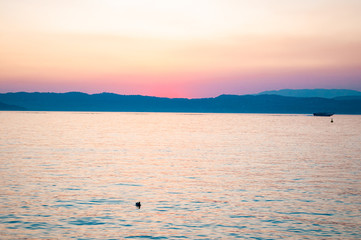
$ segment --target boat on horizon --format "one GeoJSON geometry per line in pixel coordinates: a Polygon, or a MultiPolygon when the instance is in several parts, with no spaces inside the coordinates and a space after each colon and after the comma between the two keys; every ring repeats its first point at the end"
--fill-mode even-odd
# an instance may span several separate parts
{"type": "Polygon", "coordinates": [[[323,116],[328,117],[334,115],[334,113],[324,112],[317,112],[312,114],[315,116],[323,116]]]}

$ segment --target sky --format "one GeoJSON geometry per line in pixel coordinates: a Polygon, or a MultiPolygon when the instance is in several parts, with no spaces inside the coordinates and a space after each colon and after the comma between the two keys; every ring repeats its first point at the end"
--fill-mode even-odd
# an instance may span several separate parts
{"type": "Polygon", "coordinates": [[[41,92],[61,92],[78,91],[90,93],[110,92],[129,95],[137,94],[164,97],[185,97],[189,98],[214,97],[223,94],[250,94],[268,90],[316,88],[337,88],[361,90],[361,0],[169,0],[0,0],[0,92],[34,91],[41,92]]]}

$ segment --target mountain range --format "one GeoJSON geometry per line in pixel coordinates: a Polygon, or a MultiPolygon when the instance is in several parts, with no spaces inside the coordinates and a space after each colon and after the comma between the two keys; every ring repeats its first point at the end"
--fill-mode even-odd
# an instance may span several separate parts
{"type": "Polygon", "coordinates": [[[122,95],[111,93],[88,94],[79,92],[57,93],[37,93],[18,92],[16,93],[4,93],[0,94],[0,110],[17,110],[40,111],[104,111],[127,112],[199,112],[222,113],[290,113],[311,114],[314,112],[332,112],[338,114],[361,114],[361,95],[339,95],[333,98],[317,97],[296,97],[284,96],[273,94],[241,95],[223,95],[213,98],[200,98],[196,99],[178,98],[166,98],[135,95],[122,95]]]}
{"type": "Polygon", "coordinates": [[[259,95],[263,95],[268,94],[292,97],[317,97],[328,98],[343,97],[347,96],[348,97],[360,96],[361,98],[361,93],[360,91],[344,89],[282,89],[280,90],[276,90],[260,92],[259,95]]]}

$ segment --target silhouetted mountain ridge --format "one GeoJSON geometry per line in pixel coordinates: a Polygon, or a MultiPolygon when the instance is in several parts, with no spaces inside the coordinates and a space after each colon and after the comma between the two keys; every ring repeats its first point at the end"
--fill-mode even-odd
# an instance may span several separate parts
{"type": "Polygon", "coordinates": [[[213,98],[200,98],[196,99],[178,98],[166,98],[136,95],[122,95],[111,93],[106,93],[90,94],[79,92],[57,93],[36,93],[19,92],[17,93],[8,93],[0,94],[0,101],[6,104],[20,106],[32,111],[108,111],[131,112],[199,112],[222,113],[294,113],[311,114],[314,112],[333,112],[337,114],[361,114],[361,98],[340,97],[331,99],[326,98],[314,97],[305,98],[303,97],[290,97],[270,94],[254,95],[223,95],[213,98]]]}
{"type": "Polygon", "coordinates": [[[361,92],[360,91],[344,89],[280,89],[282,90],[278,90],[266,91],[258,93],[257,95],[270,94],[285,96],[292,97],[314,97],[331,98],[347,96],[361,96],[361,92]]]}
{"type": "Polygon", "coordinates": [[[0,111],[22,111],[27,109],[24,108],[19,106],[6,104],[2,102],[0,102],[0,111]]]}

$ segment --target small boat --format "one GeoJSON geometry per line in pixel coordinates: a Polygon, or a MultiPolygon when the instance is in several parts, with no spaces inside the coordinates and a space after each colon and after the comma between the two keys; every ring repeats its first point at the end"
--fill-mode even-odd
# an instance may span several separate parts
{"type": "Polygon", "coordinates": [[[312,114],[315,116],[322,116],[329,117],[333,115],[334,115],[334,113],[324,112],[317,112],[312,114]]]}

